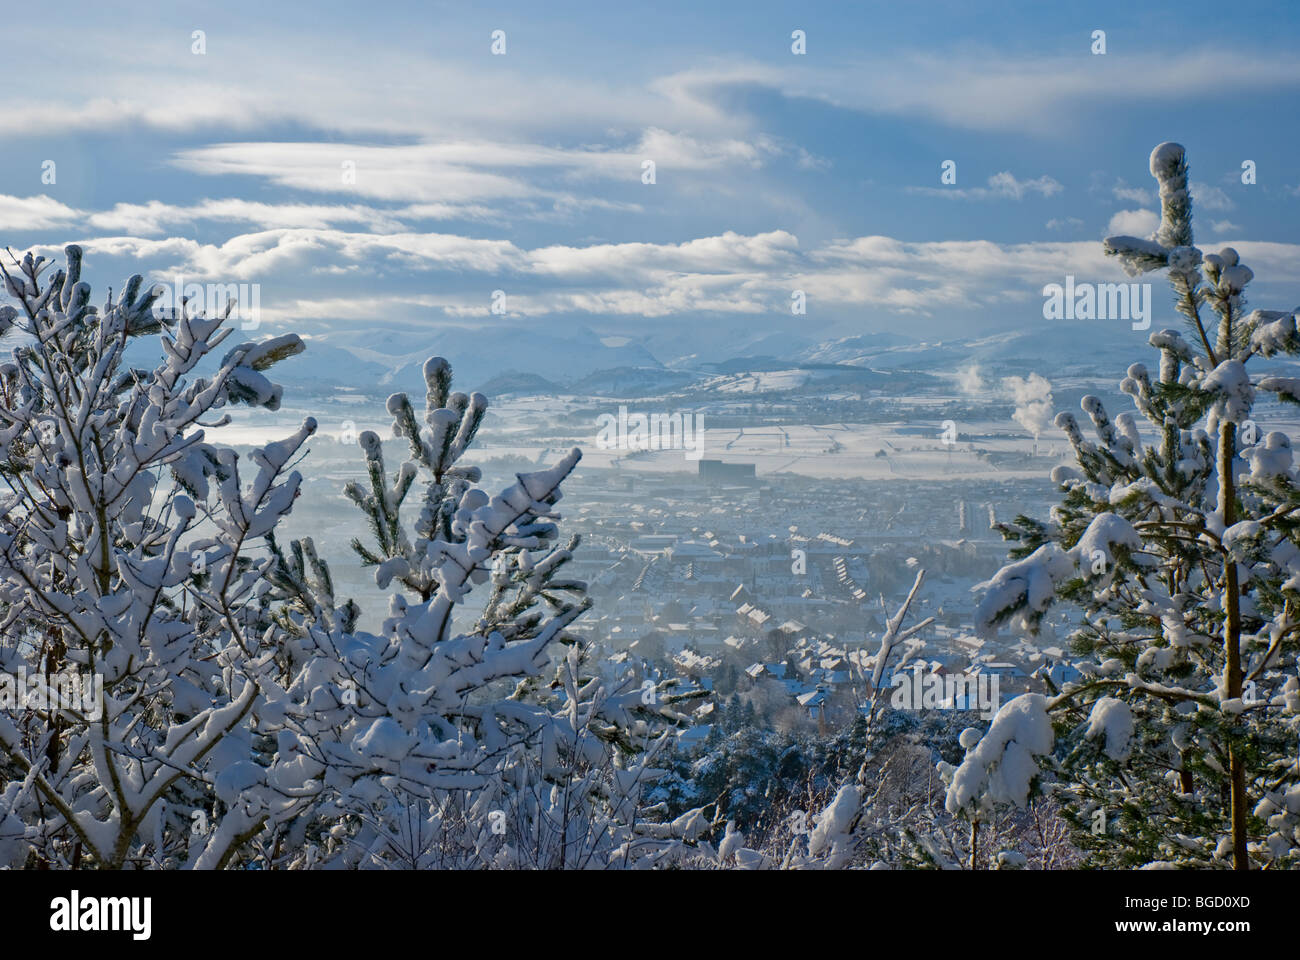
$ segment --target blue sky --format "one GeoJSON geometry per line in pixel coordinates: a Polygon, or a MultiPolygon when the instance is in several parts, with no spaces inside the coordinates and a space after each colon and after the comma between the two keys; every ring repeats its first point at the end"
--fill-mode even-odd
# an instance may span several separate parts
{"type": "MultiPolygon", "coordinates": [[[[9,23],[9,96],[0,120],[0,234],[15,249],[84,243],[98,290],[134,271],[154,278],[260,283],[264,326],[350,344],[379,330],[394,332],[393,350],[427,351],[446,327],[530,328],[565,335],[581,329],[644,343],[661,359],[695,351],[718,356],[745,339],[782,331],[817,340],[886,330],[929,339],[1042,325],[1042,285],[1064,278],[1117,280],[1098,243],[1108,233],[1150,233],[1156,207],[1146,156],[1158,141],[1176,139],[1189,149],[1200,245],[1234,244],[1258,273],[1254,305],[1289,309],[1300,277],[1297,18],[1294,3],[980,4],[626,4],[236,3],[116,6],[70,3],[9,23]],[[808,316],[790,316],[790,290],[807,291],[808,316]],[[506,290],[508,314],[490,314],[491,292],[506,290]],[[492,30],[506,31],[506,55],[491,55],[492,30]],[[940,184],[942,161],[956,162],[957,184],[940,184]],[[806,55],[791,53],[792,30],[806,31],[806,55]],[[1257,184],[1241,184],[1242,161],[1256,162],[1257,184]],[[1106,31],[1106,55],[1091,53],[1093,30],[1106,31]],[[656,184],[642,184],[642,161],[656,162],[656,184]],[[205,54],[192,53],[192,31],[204,30],[205,54]],[[42,183],[44,161],[55,161],[56,182],[42,183]],[[342,163],[355,163],[356,183],[343,183],[342,163]]],[[[1157,326],[1174,321],[1158,296],[1157,326]]]]}

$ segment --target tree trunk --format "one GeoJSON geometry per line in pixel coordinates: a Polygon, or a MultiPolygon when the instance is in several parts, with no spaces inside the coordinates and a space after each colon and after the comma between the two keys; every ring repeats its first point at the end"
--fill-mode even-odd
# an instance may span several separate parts
{"type": "MultiPolygon", "coordinates": [[[[1240,585],[1235,562],[1225,557],[1225,604],[1226,618],[1224,635],[1227,697],[1241,698],[1243,681],[1240,656],[1241,617],[1240,612],[1240,585]]],[[[1230,805],[1232,828],[1233,864],[1235,870],[1249,870],[1246,834],[1246,781],[1245,768],[1234,736],[1229,741],[1230,805]]],[[[1235,524],[1235,484],[1233,474],[1236,426],[1224,421],[1220,426],[1219,467],[1221,506],[1225,528],[1235,524]]]]}

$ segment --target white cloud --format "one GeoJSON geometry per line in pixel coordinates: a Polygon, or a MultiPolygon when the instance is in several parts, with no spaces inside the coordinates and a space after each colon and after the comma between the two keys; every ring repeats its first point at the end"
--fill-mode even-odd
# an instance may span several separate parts
{"type": "MultiPolygon", "coordinates": [[[[657,51],[632,51],[626,67],[593,81],[591,71],[576,75],[538,60],[500,56],[485,68],[481,49],[447,50],[432,57],[419,30],[386,34],[382,49],[367,48],[370,38],[305,22],[290,30],[238,33],[238,60],[230,60],[229,31],[212,32],[208,57],[195,57],[166,29],[142,35],[137,30],[79,22],[81,41],[98,52],[94,58],[66,60],[55,73],[44,72],[39,90],[5,106],[0,131],[11,138],[43,135],[55,115],[61,130],[118,130],[144,126],[165,131],[250,130],[296,127],[370,137],[524,138],[539,131],[618,128],[638,131],[656,127],[700,138],[745,139],[754,128],[753,118],[722,92],[742,86],[757,87],[870,113],[932,120],[957,129],[1016,130],[1040,137],[1075,128],[1082,107],[1230,97],[1300,87],[1300,63],[1289,57],[1259,56],[1217,44],[1173,52],[1145,50],[1141,58],[1109,57],[1065,56],[1058,50],[1017,57],[963,45],[919,51],[888,50],[847,63],[781,63],[718,54],[700,65],[656,76],[657,51]],[[362,62],[367,58],[380,65],[373,69],[336,69],[335,65],[362,62]]],[[[34,28],[15,23],[8,66],[12,76],[36,75],[43,69],[41,36],[34,28]]]]}
{"type": "Polygon", "coordinates": [[[1148,206],[1155,203],[1155,196],[1151,190],[1130,186],[1122,179],[1118,179],[1112,189],[1112,193],[1115,199],[1148,206]]]}
{"type": "Polygon", "coordinates": [[[1193,200],[1193,207],[1198,206],[1207,210],[1218,211],[1226,211],[1234,208],[1235,204],[1221,188],[1203,183],[1191,182],[1189,187],[1193,200]]]}
{"type": "Polygon", "coordinates": [[[1147,50],[1141,59],[1110,58],[1100,72],[1093,57],[1052,55],[1010,59],[992,51],[957,49],[894,52],[862,59],[851,65],[779,67],[746,61],[688,69],[657,80],[652,86],[685,114],[689,107],[700,116],[716,113],[717,91],[724,87],[754,86],[775,89],[790,97],[816,99],[865,113],[927,119],[958,129],[1023,132],[1038,137],[1064,132],[1078,133],[1078,111],[1089,106],[1104,108],[1118,101],[1162,104],[1173,97],[1215,98],[1300,87],[1300,64],[1288,58],[1261,58],[1206,45],[1203,49],[1170,53],[1147,50]]]}
{"type": "Polygon", "coordinates": [[[1161,216],[1150,210],[1123,210],[1115,213],[1110,219],[1107,230],[1108,235],[1120,235],[1142,237],[1146,237],[1154,233],[1159,226],[1161,216]]]}
{"type": "MultiPolygon", "coordinates": [[[[53,114],[61,131],[148,128],[170,132],[248,131],[295,127],[366,137],[384,136],[416,139],[437,136],[481,138],[557,129],[620,127],[641,130],[655,125],[715,136],[740,135],[750,127],[747,119],[706,100],[675,96],[670,86],[657,90],[642,71],[621,71],[595,83],[589,74],[546,68],[514,56],[495,59],[487,70],[478,52],[433,56],[416,32],[387,34],[382,45],[369,46],[353,32],[300,22],[291,30],[249,31],[239,24],[233,60],[230,30],[223,31],[225,56],[217,54],[221,38],[211,29],[207,57],[190,56],[187,27],[179,47],[174,30],[137,31],[78,24],[79,43],[96,50],[95,58],[68,58],[56,72],[44,71],[39,33],[28,44],[13,38],[7,66],[13,75],[44,75],[40,88],[9,104],[0,116],[0,132],[11,138],[46,135],[53,114]],[[368,57],[380,66],[345,70],[338,65],[364,63],[368,57]]],[[[23,34],[26,25],[16,24],[11,34],[23,34]]]]}
{"type": "MultiPolygon", "coordinates": [[[[294,227],[324,228],[343,223],[359,224],[374,230],[397,230],[402,228],[401,211],[389,211],[359,204],[343,205],[273,204],[229,198],[217,200],[206,199],[192,205],[173,205],[155,201],[144,204],[118,203],[110,210],[91,215],[87,221],[95,229],[138,235],[155,235],[163,232],[165,227],[202,221],[250,223],[263,228],[294,227]]],[[[447,215],[458,208],[448,206],[442,212],[447,215]]]]}
{"type": "Polygon", "coordinates": [[[1045,175],[1029,180],[1019,180],[1008,170],[989,176],[986,187],[962,188],[954,186],[946,187],[908,187],[906,192],[935,196],[942,196],[957,199],[1009,199],[1022,200],[1027,194],[1035,193],[1045,197],[1050,197],[1062,191],[1062,185],[1050,176],[1045,175]]]}
{"type": "MultiPolygon", "coordinates": [[[[316,316],[350,318],[387,297],[407,316],[383,314],[385,323],[413,323],[419,310],[440,312],[445,317],[486,317],[493,288],[508,291],[512,314],[669,317],[705,313],[770,316],[775,326],[788,316],[790,290],[804,289],[813,308],[940,316],[983,309],[1004,310],[1039,300],[1044,283],[1061,281],[1068,274],[1103,281],[1122,278],[1118,263],[1105,257],[1097,240],[1001,244],[982,240],[915,242],[877,235],[829,241],[804,251],[794,233],[782,230],[745,234],[730,231],[681,241],[526,245],[506,240],[410,230],[368,232],[314,225],[253,230],[215,243],[174,236],[106,236],[78,239],[92,258],[125,258],[153,280],[169,280],[177,272],[189,280],[260,281],[268,317],[320,308],[316,316]]],[[[148,205],[107,211],[110,218],[152,217],[155,221],[203,215],[278,220],[369,219],[368,207],[291,205],[281,213],[236,201],[204,201],[189,208],[148,205]]],[[[1259,277],[1271,283],[1300,281],[1300,246],[1234,240],[1234,245],[1259,277]]],[[[1112,232],[1146,234],[1157,226],[1154,213],[1138,210],[1117,212],[1110,224],[1112,232]]],[[[48,203],[23,206],[79,226],[99,217],[48,203]]],[[[39,250],[58,255],[62,242],[39,250]]]]}
{"type": "MultiPolygon", "coordinates": [[[[441,204],[455,207],[504,201],[525,202],[543,200],[561,207],[587,207],[604,201],[539,184],[538,177],[549,173],[565,180],[607,179],[640,186],[644,159],[656,162],[657,176],[679,170],[728,172],[738,167],[757,168],[775,155],[798,152],[763,136],[752,140],[696,138],[651,127],[634,143],[619,150],[588,147],[568,149],[531,144],[475,140],[446,140],[410,145],[375,146],[314,142],[246,142],[217,144],[180,151],[171,161],[178,167],[202,175],[258,177],[284,188],[420,205],[441,204]]],[[[618,209],[629,204],[607,204],[618,209]]]]}
{"type": "Polygon", "coordinates": [[[1300,64],[1288,58],[1232,56],[1229,63],[1222,49],[1208,47],[1174,54],[1147,50],[1141,58],[1107,58],[1106,70],[1097,70],[1096,58],[1052,56],[1009,60],[990,52],[938,51],[869,58],[845,71],[788,71],[783,80],[787,91],[799,91],[866,112],[910,116],[922,115],[957,128],[988,130],[1015,130],[1039,136],[1060,131],[1077,132],[1078,109],[1091,105],[1101,107],[1117,101],[1163,103],[1171,98],[1226,97],[1239,93],[1300,88],[1300,64]]]}
{"type": "Polygon", "coordinates": [[[323,143],[246,142],[221,144],[181,151],[172,162],[185,170],[207,175],[260,177],[278,186],[320,193],[349,194],[376,199],[415,202],[467,202],[531,196],[538,192],[520,179],[474,168],[488,166],[520,166],[527,156],[536,165],[552,152],[544,148],[511,150],[492,144],[453,143],[379,147],[323,143]]]}
{"type": "Polygon", "coordinates": [[[83,216],[80,212],[46,195],[33,196],[25,198],[0,194],[0,228],[7,231],[24,230],[34,231],[69,226],[83,216]]]}

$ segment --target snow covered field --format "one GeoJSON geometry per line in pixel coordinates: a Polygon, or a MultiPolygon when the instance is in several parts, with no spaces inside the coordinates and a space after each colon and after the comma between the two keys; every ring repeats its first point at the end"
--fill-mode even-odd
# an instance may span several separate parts
{"type": "MultiPolygon", "coordinates": [[[[758,475],[789,473],[821,478],[944,480],[1036,479],[1046,477],[1054,466],[1072,460],[1065,434],[1053,426],[1036,442],[1013,420],[952,421],[956,439],[945,442],[945,420],[910,420],[906,422],[767,425],[754,427],[710,426],[709,408],[704,406],[704,459],[754,464],[758,475]]],[[[540,464],[552,463],[574,446],[581,448],[586,466],[659,473],[698,473],[697,464],[680,450],[630,451],[598,448],[596,416],[580,417],[591,408],[592,398],[547,396],[499,399],[490,406],[477,446],[480,458],[516,457],[540,464]],[[589,428],[573,425],[575,413],[589,428]]],[[[210,433],[225,443],[244,445],[278,439],[311,414],[320,424],[308,455],[316,460],[355,460],[355,438],[364,430],[373,430],[391,445],[391,422],[378,399],[338,394],[318,402],[300,403],[286,396],[286,407],[273,416],[235,411],[233,424],[210,433]]],[[[1300,408],[1261,398],[1256,410],[1255,431],[1260,442],[1275,429],[1292,435],[1300,429],[1300,408]]],[[[672,410],[677,400],[631,401],[633,408],[672,410]]],[[[898,398],[916,409],[935,403],[935,398],[898,398]]],[[[1086,437],[1091,433],[1085,417],[1075,408],[1059,402],[1057,410],[1071,409],[1081,419],[1086,437]]],[[[1138,421],[1145,443],[1153,440],[1148,423],[1138,421]]],[[[1131,408],[1115,404],[1107,408],[1112,417],[1131,408]]],[[[405,447],[392,445],[395,457],[405,447]]]]}

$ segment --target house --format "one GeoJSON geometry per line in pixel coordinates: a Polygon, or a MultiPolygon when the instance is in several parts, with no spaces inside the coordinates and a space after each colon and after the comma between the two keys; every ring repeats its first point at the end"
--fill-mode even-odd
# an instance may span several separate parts
{"type": "Polygon", "coordinates": [[[1067,683],[1077,682],[1083,678],[1079,670],[1069,663],[1058,662],[1053,664],[1045,664],[1033,672],[1032,677],[1040,681],[1050,680],[1052,686],[1058,691],[1067,683]]]}
{"type": "Polygon", "coordinates": [[[752,679],[756,681],[766,679],[784,680],[785,674],[785,663],[763,663],[759,662],[753,664],[744,671],[752,679]]]}
{"type": "Polygon", "coordinates": [[[796,698],[798,703],[809,711],[809,718],[817,722],[819,735],[826,735],[829,731],[829,726],[827,720],[827,708],[829,696],[823,687],[819,686],[812,691],[801,695],[796,698]]]}
{"type": "Polygon", "coordinates": [[[819,708],[828,702],[829,696],[826,690],[821,685],[796,697],[797,702],[802,706],[809,709],[811,718],[816,719],[819,708]]]}

